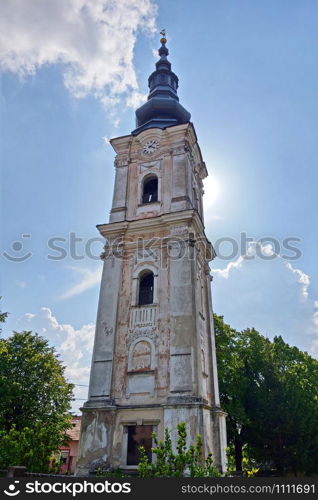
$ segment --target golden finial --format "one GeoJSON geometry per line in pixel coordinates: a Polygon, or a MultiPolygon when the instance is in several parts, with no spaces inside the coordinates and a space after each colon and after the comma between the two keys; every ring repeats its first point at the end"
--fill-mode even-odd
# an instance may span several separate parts
{"type": "Polygon", "coordinates": [[[163,44],[165,44],[167,42],[166,35],[166,31],[167,30],[163,29],[162,30],[160,33],[162,36],[161,40],[159,41],[163,44]]]}

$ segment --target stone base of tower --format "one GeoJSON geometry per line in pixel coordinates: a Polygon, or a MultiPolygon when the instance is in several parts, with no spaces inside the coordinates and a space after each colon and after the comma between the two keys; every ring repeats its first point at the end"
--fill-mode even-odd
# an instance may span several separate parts
{"type": "Polygon", "coordinates": [[[204,456],[212,453],[214,465],[222,472],[226,472],[226,427],[225,420],[226,414],[219,408],[211,408],[206,406],[201,402],[190,401],[177,403],[176,398],[171,398],[172,400],[166,404],[143,407],[126,406],[122,407],[115,406],[109,401],[99,401],[98,404],[88,402],[83,409],[81,429],[81,437],[76,472],[76,476],[87,476],[93,473],[98,467],[102,469],[109,468],[115,469],[119,468],[128,471],[136,470],[136,466],[127,464],[127,451],[129,436],[129,426],[146,426],[149,431],[155,432],[160,440],[164,438],[164,431],[166,427],[170,430],[173,446],[175,446],[177,438],[177,426],[179,422],[185,422],[187,427],[188,445],[194,443],[198,434],[202,435],[204,456]]]}
{"type": "Polygon", "coordinates": [[[185,422],[187,426],[188,445],[195,443],[198,433],[202,437],[204,457],[207,457],[211,452],[214,465],[220,472],[224,473],[227,467],[226,450],[227,445],[226,436],[226,413],[222,411],[219,407],[213,409],[200,403],[195,404],[191,403],[185,404],[182,403],[164,407],[164,427],[170,429],[172,441],[175,444],[177,440],[177,426],[179,422],[185,422]]]}

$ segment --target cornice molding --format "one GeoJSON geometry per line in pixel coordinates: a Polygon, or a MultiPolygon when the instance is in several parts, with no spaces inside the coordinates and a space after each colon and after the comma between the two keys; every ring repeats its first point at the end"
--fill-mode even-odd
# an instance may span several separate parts
{"type": "MultiPolygon", "coordinates": [[[[172,230],[174,226],[178,226],[182,225],[188,228],[190,234],[193,230],[197,237],[202,234],[202,240],[196,239],[196,243],[201,252],[205,248],[207,251],[208,259],[213,260],[216,255],[215,251],[211,243],[206,236],[202,222],[196,210],[183,210],[185,211],[174,212],[163,214],[158,216],[145,219],[140,219],[128,221],[117,222],[106,224],[100,224],[96,226],[102,236],[109,240],[114,240],[114,239],[122,236],[123,240],[127,239],[131,236],[136,236],[145,233],[149,233],[158,231],[162,231],[165,226],[168,230],[172,230]]],[[[175,235],[172,233],[165,236],[163,238],[175,237],[175,235]]]]}

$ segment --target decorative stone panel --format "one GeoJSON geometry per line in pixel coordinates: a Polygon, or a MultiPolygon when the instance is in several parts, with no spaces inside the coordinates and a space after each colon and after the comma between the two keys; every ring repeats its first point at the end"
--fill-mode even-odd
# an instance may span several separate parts
{"type": "Polygon", "coordinates": [[[131,371],[136,371],[151,370],[151,346],[149,342],[143,340],[136,343],[133,349],[131,363],[131,371]]]}
{"type": "Polygon", "coordinates": [[[152,327],[156,326],[157,306],[150,305],[148,306],[139,306],[131,307],[130,325],[130,329],[145,327],[152,327]]]}

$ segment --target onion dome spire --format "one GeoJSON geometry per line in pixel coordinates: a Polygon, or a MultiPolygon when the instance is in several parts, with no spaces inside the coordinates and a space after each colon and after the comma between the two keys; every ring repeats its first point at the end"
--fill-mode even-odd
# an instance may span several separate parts
{"type": "Polygon", "coordinates": [[[167,58],[169,52],[166,46],[167,39],[165,29],[160,32],[162,36],[161,41],[161,46],[158,51],[160,58],[156,64],[156,69],[150,76],[148,80],[149,92],[148,99],[146,103],[136,110],[136,129],[131,133],[136,136],[143,130],[156,127],[161,129],[171,126],[190,122],[191,114],[179,103],[179,99],[177,94],[178,84],[178,77],[171,70],[171,64],[167,58]]]}

